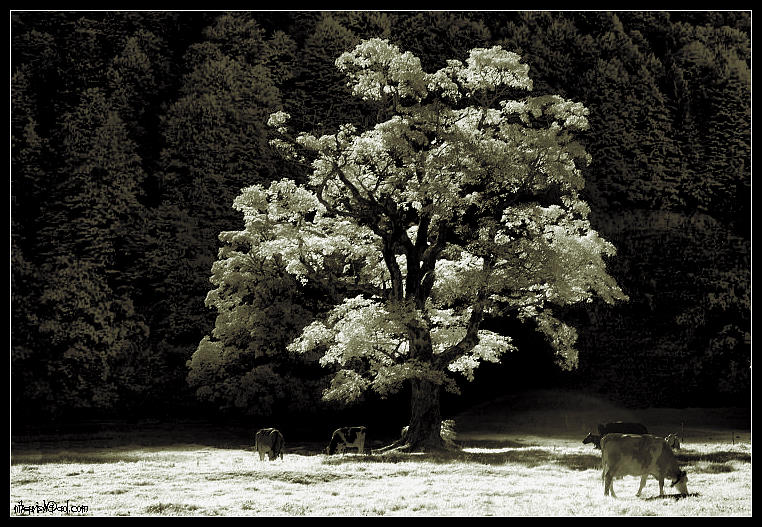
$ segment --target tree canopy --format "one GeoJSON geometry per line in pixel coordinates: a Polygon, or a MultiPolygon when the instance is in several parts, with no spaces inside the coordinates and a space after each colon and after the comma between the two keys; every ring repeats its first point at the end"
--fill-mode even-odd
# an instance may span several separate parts
{"type": "MultiPolygon", "coordinates": [[[[584,182],[580,169],[591,159],[573,135],[588,128],[585,106],[554,95],[512,98],[533,88],[527,67],[517,54],[498,47],[471,49],[465,62],[453,59],[434,73],[425,73],[418,58],[383,39],[369,39],[337,58],[336,65],[347,77],[353,95],[374,103],[383,119],[365,132],[348,123],[332,135],[289,134],[286,112],[273,113],[269,122],[280,134],[274,142],[293,161],[310,166],[310,178],[304,186],[287,179],[244,189],[233,206],[244,214],[245,230],[222,233],[221,240],[245,250],[252,259],[275,262],[304,284],[316,283],[333,293],[332,307],[307,326],[288,348],[295,353],[322,351],[321,364],[337,369],[324,398],[353,401],[368,389],[387,396],[411,381],[424,407],[412,410],[410,436],[413,447],[431,443],[439,434],[437,389],[458,390],[450,376],[456,372],[470,378],[481,361],[495,362],[513,347],[510,336],[482,328],[484,317],[512,314],[523,320],[532,320],[551,342],[564,365],[576,365],[575,331],[553,315],[553,306],[589,302],[595,295],[609,302],[627,298],[606,271],[605,258],[616,252],[587,221],[589,208],[579,195],[584,182]]],[[[224,254],[227,261],[241,257],[234,250],[224,254]]]]}

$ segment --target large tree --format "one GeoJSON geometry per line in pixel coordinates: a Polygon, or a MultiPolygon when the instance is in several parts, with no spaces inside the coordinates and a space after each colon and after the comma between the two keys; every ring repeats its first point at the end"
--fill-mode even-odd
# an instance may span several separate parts
{"type": "Polygon", "coordinates": [[[323,352],[321,363],[335,371],[326,399],[351,401],[370,389],[382,395],[393,394],[409,383],[411,394],[409,430],[403,449],[421,450],[441,448],[440,389],[458,390],[451,375],[458,372],[470,379],[481,361],[499,361],[502,354],[512,349],[511,337],[484,328],[485,318],[511,315],[532,323],[551,340],[562,364],[575,365],[575,331],[554,315],[553,306],[589,301],[596,295],[609,303],[626,297],[605,270],[604,256],[614,254],[614,247],[599,236],[586,219],[589,209],[577,194],[585,182],[580,169],[590,158],[571,133],[587,128],[586,108],[555,95],[515,98],[533,86],[520,56],[498,47],[472,49],[465,63],[454,59],[435,73],[425,73],[418,58],[381,39],[370,39],[341,55],[335,64],[347,77],[354,94],[377,105],[380,123],[363,133],[346,124],[333,135],[290,134],[286,112],[273,113],[269,121],[280,136],[272,141],[291,159],[310,168],[308,182],[301,186],[287,179],[244,189],[233,206],[244,214],[245,230],[223,233],[221,238],[238,250],[226,252],[228,259],[245,250],[252,258],[276,261],[305,284],[319,284],[333,306],[306,327],[289,346],[290,352],[323,352]]]}

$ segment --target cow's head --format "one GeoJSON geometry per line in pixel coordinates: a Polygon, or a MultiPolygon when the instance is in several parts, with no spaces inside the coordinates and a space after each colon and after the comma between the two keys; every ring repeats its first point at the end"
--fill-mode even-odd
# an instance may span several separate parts
{"type": "Polygon", "coordinates": [[[677,478],[673,481],[672,486],[676,488],[679,493],[683,495],[688,495],[687,484],[687,473],[681,469],[678,473],[677,478]]]}
{"type": "Polygon", "coordinates": [[[593,443],[596,448],[600,448],[600,439],[601,439],[599,435],[595,435],[591,433],[587,433],[589,434],[583,439],[583,444],[586,444],[593,443]]]}
{"type": "Polygon", "coordinates": [[[680,447],[679,438],[676,433],[671,433],[665,437],[665,439],[670,448],[675,449],[679,449],[680,447]]]}
{"type": "Polygon", "coordinates": [[[341,442],[335,443],[332,441],[326,448],[326,454],[329,455],[339,454],[343,452],[344,450],[344,446],[341,442]]]}

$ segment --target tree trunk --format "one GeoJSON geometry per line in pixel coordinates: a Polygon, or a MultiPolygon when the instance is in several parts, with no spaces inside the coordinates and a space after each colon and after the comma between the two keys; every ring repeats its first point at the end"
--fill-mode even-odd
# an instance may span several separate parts
{"type": "MultiPolygon", "coordinates": [[[[426,452],[448,449],[447,445],[441,436],[441,424],[440,395],[441,385],[427,379],[419,378],[412,378],[411,383],[411,395],[410,420],[407,429],[398,440],[384,448],[381,451],[426,452]]],[[[410,351],[410,357],[423,363],[428,363],[432,368],[434,359],[431,335],[427,318],[425,313],[420,321],[411,323],[408,327],[410,351]]]]}
{"type": "Polygon", "coordinates": [[[445,448],[441,435],[440,386],[428,380],[414,379],[412,383],[411,404],[411,412],[406,449],[410,451],[431,451],[445,448]]]}

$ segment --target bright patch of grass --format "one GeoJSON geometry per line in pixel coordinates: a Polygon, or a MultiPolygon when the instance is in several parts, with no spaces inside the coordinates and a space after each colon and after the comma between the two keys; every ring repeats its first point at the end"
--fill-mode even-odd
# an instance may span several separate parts
{"type": "MultiPolygon", "coordinates": [[[[308,445],[287,447],[284,460],[260,461],[250,445],[166,444],[156,438],[143,445],[122,437],[119,446],[92,444],[80,438],[77,446],[47,442],[43,448],[16,443],[12,449],[11,478],[11,509],[21,501],[26,504],[50,500],[88,506],[88,516],[604,516],[751,516],[751,445],[746,431],[686,429],[687,438],[675,455],[688,474],[688,497],[658,497],[658,483],[650,477],[641,497],[635,497],[640,478],[630,476],[614,482],[618,498],[604,497],[600,463],[600,451],[582,443],[581,425],[569,404],[550,412],[520,407],[510,420],[497,413],[456,421],[460,451],[431,454],[387,454],[328,456],[308,445]]],[[[675,429],[669,420],[682,413],[662,411],[658,422],[666,431],[675,429]]],[[[601,407],[615,418],[629,418],[608,407],[601,407]]],[[[587,419],[593,423],[601,416],[589,408],[587,419]]],[[[699,421],[697,412],[686,414],[699,421]]],[[[675,491],[666,485],[667,494],[675,491]]]]}
{"type": "MultiPolygon", "coordinates": [[[[186,452],[184,460],[171,463],[162,462],[162,455],[137,463],[99,463],[91,473],[87,464],[37,464],[37,480],[28,477],[23,464],[11,466],[11,503],[50,499],[88,504],[89,514],[102,516],[123,515],[196,516],[219,515],[246,516],[483,516],[660,516],[751,515],[751,464],[734,460],[732,473],[703,461],[684,464],[689,476],[689,496],[679,499],[658,499],[658,483],[650,478],[641,499],[634,496],[640,479],[631,476],[615,482],[618,498],[604,497],[600,471],[586,445],[560,447],[467,451],[449,456],[392,455],[393,462],[380,456],[340,456],[329,459],[321,454],[309,456],[287,454],[283,460],[260,462],[255,453],[236,450],[223,450],[201,453],[186,452]]],[[[722,444],[702,453],[709,457],[725,448],[722,444]]],[[[172,459],[172,450],[164,453],[172,459]]]]}

